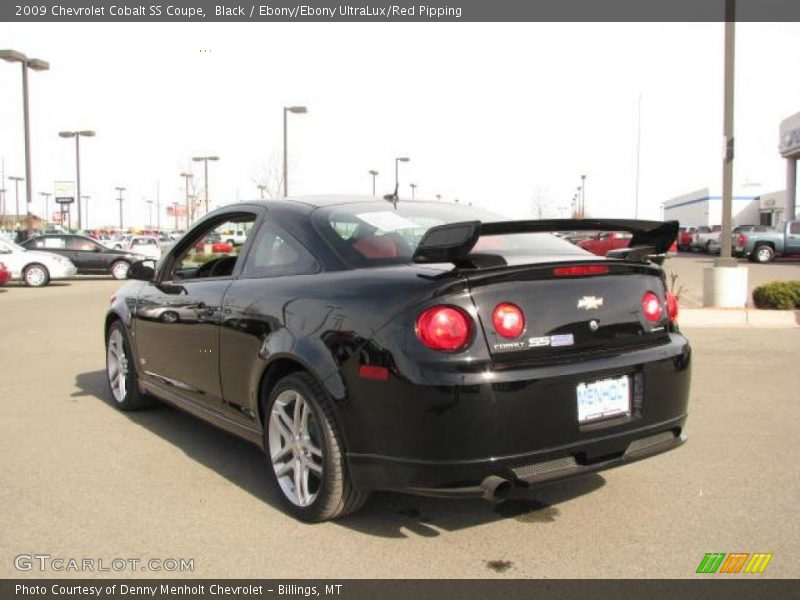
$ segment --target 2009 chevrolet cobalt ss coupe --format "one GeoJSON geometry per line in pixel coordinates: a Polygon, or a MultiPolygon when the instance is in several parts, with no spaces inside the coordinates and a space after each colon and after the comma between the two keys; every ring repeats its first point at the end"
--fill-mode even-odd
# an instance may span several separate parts
{"type": "Polygon", "coordinates": [[[503,498],[511,488],[609,468],[674,448],[682,444],[690,380],[690,347],[676,325],[677,304],[654,257],[666,251],[677,235],[677,223],[615,220],[503,221],[493,214],[443,203],[324,198],[235,204],[208,214],[157,263],[145,261],[132,265],[131,280],[114,295],[105,323],[108,381],[116,405],[123,410],[143,409],[157,397],[261,446],[267,455],[269,476],[292,514],[306,521],[333,519],[358,510],[371,490],[395,490],[429,495],[503,498]],[[631,231],[631,246],[599,258],[551,234],[552,230],[631,231]],[[230,228],[247,231],[245,243],[221,254],[205,241],[230,228]]]}

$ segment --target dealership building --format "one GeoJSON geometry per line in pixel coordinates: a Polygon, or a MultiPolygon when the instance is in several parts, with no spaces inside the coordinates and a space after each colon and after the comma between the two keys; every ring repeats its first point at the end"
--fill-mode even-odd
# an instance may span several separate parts
{"type": "MultiPolygon", "coordinates": [[[[779,136],[779,152],[786,161],[786,189],[762,193],[757,185],[744,185],[734,191],[732,201],[732,225],[758,224],[776,227],[796,217],[797,161],[800,157],[800,112],[780,123],[779,136]]],[[[693,226],[705,225],[710,226],[722,224],[722,191],[703,188],[671,199],[663,203],[665,220],[678,220],[682,225],[693,226]]]]}

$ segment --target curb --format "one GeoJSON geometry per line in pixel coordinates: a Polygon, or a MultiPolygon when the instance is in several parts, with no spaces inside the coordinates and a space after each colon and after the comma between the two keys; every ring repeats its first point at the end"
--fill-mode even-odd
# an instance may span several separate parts
{"type": "Polygon", "coordinates": [[[678,319],[679,326],[691,328],[720,327],[782,328],[800,328],[800,310],[780,310],[738,309],[707,308],[697,309],[685,309],[681,308],[678,319]]]}

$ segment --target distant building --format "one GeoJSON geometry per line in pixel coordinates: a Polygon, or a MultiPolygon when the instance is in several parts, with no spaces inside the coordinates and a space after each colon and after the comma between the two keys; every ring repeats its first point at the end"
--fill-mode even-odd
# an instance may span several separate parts
{"type": "MultiPolygon", "coordinates": [[[[786,194],[784,190],[755,194],[742,190],[733,196],[732,209],[732,225],[765,225],[775,227],[781,226],[786,219],[786,194]]],[[[711,193],[707,187],[676,197],[664,202],[664,220],[678,220],[683,226],[712,226],[721,224],[722,198],[721,193],[711,193]]]]}
{"type": "MultiPolygon", "coordinates": [[[[7,215],[0,215],[0,230],[11,231],[15,231],[18,229],[27,230],[27,214],[23,215],[5,214],[7,215]]],[[[34,214],[32,217],[33,231],[42,231],[46,228],[47,222],[40,217],[34,214]]]]}

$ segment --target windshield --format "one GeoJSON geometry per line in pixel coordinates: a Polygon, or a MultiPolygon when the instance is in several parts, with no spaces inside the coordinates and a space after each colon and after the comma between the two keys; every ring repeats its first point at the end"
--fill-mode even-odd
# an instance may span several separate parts
{"type": "MultiPolygon", "coordinates": [[[[410,262],[419,243],[428,229],[437,225],[476,220],[483,222],[507,221],[512,219],[486,211],[455,205],[408,201],[398,203],[396,207],[388,202],[356,203],[324,207],[315,211],[313,219],[317,229],[339,255],[351,266],[358,267],[406,263],[410,262]]],[[[497,236],[487,236],[479,239],[472,252],[500,255],[510,264],[521,262],[526,257],[575,255],[592,256],[587,252],[549,233],[525,233],[497,236]]]]}

